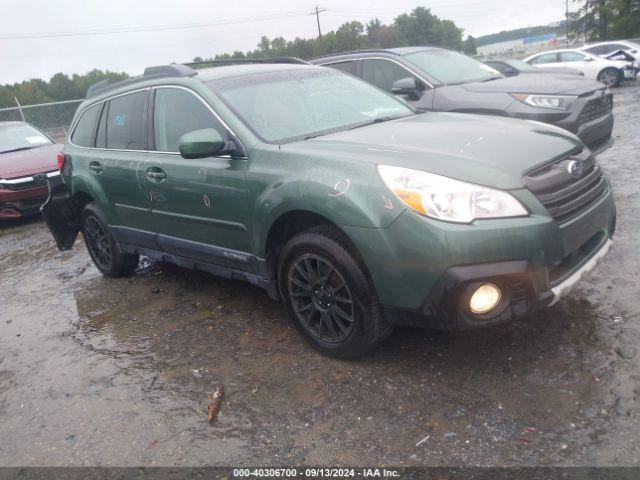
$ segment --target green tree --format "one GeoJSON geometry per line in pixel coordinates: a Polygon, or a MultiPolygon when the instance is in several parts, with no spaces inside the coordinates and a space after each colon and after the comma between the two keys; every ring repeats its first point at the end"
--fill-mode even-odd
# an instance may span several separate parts
{"type": "Polygon", "coordinates": [[[477,54],[477,50],[475,38],[472,36],[468,36],[466,40],[464,42],[463,48],[463,52],[468,55],[475,55],[477,54]]]}
{"type": "Polygon", "coordinates": [[[584,36],[587,41],[599,41],[640,36],[640,0],[581,0],[581,5],[576,13],[572,15],[571,28],[574,35],[584,36]]]}
{"type": "Polygon", "coordinates": [[[437,16],[433,15],[430,10],[424,7],[417,7],[409,13],[402,14],[395,18],[394,25],[398,31],[399,36],[403,45],[420,45],[431,44],[443,41],[442,32],[439,27],[440,21],[437,16]]]}
{"type": "Polygon", "coordinates": [[[333,47],[339,51],[346,51],[360,49],[364,41],[363,34],[365,27],[361,22],[355,21],[351,21],[340,26],[335,33],[335,43],[333,47]]]}
{"type": "Polygon", "coordinates": [[[62,73],[57,73],[51,78],[46,87],[46,92],[51,99],[58,101],[82,97],[81,94],[78,90],[78,85],[66,75],[62,73]]]}

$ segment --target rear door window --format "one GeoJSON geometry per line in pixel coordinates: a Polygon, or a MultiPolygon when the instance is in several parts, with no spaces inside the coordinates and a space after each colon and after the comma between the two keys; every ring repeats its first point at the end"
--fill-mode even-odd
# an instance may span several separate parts
{"type": "Polygon", "coordinates": [[[226,139],[226,130],[211,111],[192,93],[186,90],[175,88],[158,88],[155,92],[155,101],[153,119],[155,147],[156,151],[171,152],[178,152],[180,138],[187,133],[198,130],[212,128],[216,129],[222,137],[226,139]]]}
{"type": "Polygon", "coordinates": [[[356,61],[346,61],[342,62],[337,62],[329,64],[323,65],[325,66],[333,68],[352,75],[357,75],[357,66],[356,61]]]}
{"type": "MultiPolygon", "coordinates": [[[[392,61],[383,59],[367,59],[363,61],[363,67],[362,78],[366,81],[388,92],[392,91],[391,89],[394,82],[401,79],[411,77],[415,78],[408,70],[392,61]]],[[[423,84],[416,78],[418,85],[423,84]]]]}
{"type": "Polygon", "coordinates": [[[72,143],[78,146],[87,147],[92,147],[93,145],[95,128],[96,121],[100,110],[100,105],[93,105],[85,110],[81,115],[71,137],[72,143]]]}
{"type": "Polygon", "coordinates": [[[529,63],[534,64],[540,64],[555,63],[558,61],[556,53],[552,53],[550,54],[544,54],[534,58],[534,59],[530,60],[529,63]]]}
{"type": "Polygon", "coordinates": [[[585,55],[577,52],[561,52],[560,55],[560,62],[579,62],[584,60],[585,59],[585,55]]]}
{"type": "Polygon", "coordinates": [[[143,150],[146,148],[146,125],[148,94],[148,90],[117,96],[109,101],[106,122],[106,148],[112,149],[143,150]]]}

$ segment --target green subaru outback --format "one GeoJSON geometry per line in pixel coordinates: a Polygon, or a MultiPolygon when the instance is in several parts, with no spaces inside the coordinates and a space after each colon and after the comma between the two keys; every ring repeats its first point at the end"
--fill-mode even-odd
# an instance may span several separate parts
{"type": "Polygon", "coordinates": [[[518,318],[557,301],[608,252],[615,225],[615,208],[610,185],[590,151],[573,134],[543,123],[477,115],[446,113],[417,114],[401,101],[368,84],[333,69],[296,63],[270,63],[198,69],[177,65],[148,68],[142,76],[114,84],[95,84],[76,114],[69,139],[58,159],[61,175],[50,179],[50,196],[42,211],[60,249],[71,249],[79,230],[98,269],[109,277],[133,274],[140,255],[258,285],[283,304],[302,336],[327,355],[357,358],[387,337],[394,324],[425,325],[452,329],[480,327],[518,318]]]}

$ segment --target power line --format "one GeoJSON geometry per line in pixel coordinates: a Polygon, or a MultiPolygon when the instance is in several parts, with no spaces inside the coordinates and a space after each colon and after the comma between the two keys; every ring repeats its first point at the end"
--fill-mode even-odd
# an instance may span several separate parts
{"type": "Polygon", "coordinates": [[[0,39],[4,40],[21,39],[52,38],[82,36],[104,35],[134,33],[199,28],[265,21],[302,16],[308,14],[308,10],[297,10],[267,15],[248,17],[219,21],[212,21],[182,24],[164,25],[144,27],[140,27],[109,29],[99,29],[83,31],[69,32],[55,32],[41,33],[0,35],[0,39]]]}

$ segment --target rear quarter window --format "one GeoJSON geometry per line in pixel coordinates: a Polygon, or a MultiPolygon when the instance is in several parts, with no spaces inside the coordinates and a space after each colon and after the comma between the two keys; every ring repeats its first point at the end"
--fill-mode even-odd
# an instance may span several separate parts
{"type": "Polygon", "coordinates": [[[93,105],[82,112],[71,137],[71,142],[77,146],[88,147],[92,147],[94,138],[93,135],[94,134],[96,121],[100,110],[100,105],[93,105]]]}

